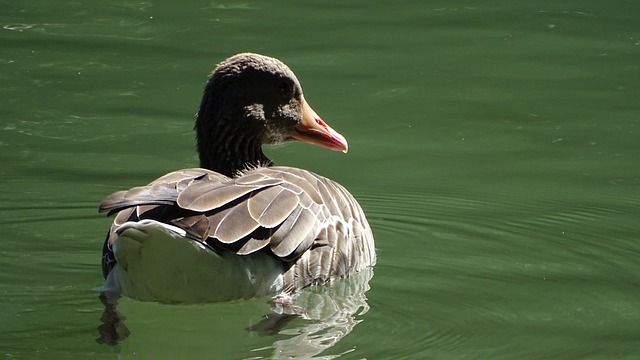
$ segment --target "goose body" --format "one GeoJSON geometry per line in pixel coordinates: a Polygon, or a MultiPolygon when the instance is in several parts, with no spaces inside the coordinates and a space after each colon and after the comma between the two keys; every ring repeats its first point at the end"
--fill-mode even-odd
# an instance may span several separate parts
{"type": "Polygon", "coordinates": [[[220,63],[208,81],[196,122],[196,130],[201,168],[183,169],[165,175],[147,185],[113,193],[102,201],[100,210],[116,215],[104,245],[102,265],[106,281],[102,291],[119,293],[136,299],[169,302],[197,302],[220,301],[266,295],[290,294],[307,286],[324,283],[352,275],[376,263],[373,235],[363,211],[352,195],[338,183],[307,170],[273,165],[260,149],[262,145],[297,140],[347,152],[346,140],[321,120],[305,101],[299,83],[288,67],[276,59],[243,52],[220,63]]]}

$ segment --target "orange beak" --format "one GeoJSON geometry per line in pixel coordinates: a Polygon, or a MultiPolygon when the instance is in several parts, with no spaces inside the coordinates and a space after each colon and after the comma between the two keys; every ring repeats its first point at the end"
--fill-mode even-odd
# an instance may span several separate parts
{"type": "Polygon", "coordinates": [[[321,146],[332,150],[341,151],[347,154],[348,148],[348,144],[345,138],[325,123],[313,110],[308,104],[303,97],[301,100],[302,110],[302,118],[299,124],[295,128],[292,137],[297,140],[321,146]]]}

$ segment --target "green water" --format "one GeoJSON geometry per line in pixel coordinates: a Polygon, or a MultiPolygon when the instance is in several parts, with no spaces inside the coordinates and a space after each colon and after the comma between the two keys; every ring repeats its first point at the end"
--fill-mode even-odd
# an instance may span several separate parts
{"type": "Polygon", "coordinates": [[[372,359],[640,359],[640,227],[638,220],[640,205],[640,3],[631,1],[423,1],[233,2],[103,1],[31,1],[0,1],[0,92],[0,211],[0,358],[13,359],[147,359],[172,358],[253,359],[271,358],[372,359]],[[197,165],[192,125],[206,75],[221,59],[240,51],[260,52],[283,59],[296,72],[314,109],[350,142],[347,156],[299,143],[268,149],[268,154],[277,163],[307,168],[341,182],[360,200],[374,230],[379,259],[373,276],[306,292],[317,315],[294,320],[273,334],[247,330],[271,310],[265,299],[195,306],[162,305],[123,299],[118,307],[130,335],[114,347],[97,342],[104,308],[92,288],[101,284],[100,251],[110,220],[96,213],[100,200],[113,191],[145,183],[169,171],[197,165]],[[350,287],[361,288],[349,306],[336,310],[328,306],[350,287]]]}

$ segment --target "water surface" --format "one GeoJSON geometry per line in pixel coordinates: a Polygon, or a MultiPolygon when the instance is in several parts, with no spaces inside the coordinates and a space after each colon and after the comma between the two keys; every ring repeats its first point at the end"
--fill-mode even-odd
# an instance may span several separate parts
{"type": "Polygon", "coordinates": [[[506,2],[493,1],[323,2],[220,2],[120,1],[36,2],[3,2],[0,18],[0,89],[4,95],[0,110],[2,240],[0,269],[0,353],[3,358],[203,358],[240,359],[283,358],[398,359],[634,359],[640,357],[639,245],[640,167],[639,129],[640,5],[630,1],[506,2]],[[239,51],[261,52],[282,59],[296,72],[314,109],[350,141],[350,154],[344,155],[298,143],[266,150],[275,163],[303,167],[340,181],[359,199],[375,232],[379,262],[371,275],[304,292],[311,311],[271,333],[254,328],[272,309],[265,298],[218,304],[179,306],[121,300],[117,309],[129,336],[117,345],[107,346],[101,329],[104,307],[92,289],[101,283],[100,252],[109,220],[96,212],[101,199],[113,191],[146,183],[170,170],[197,165],[192,126],[206,76],[219,60],[239,51]]]}

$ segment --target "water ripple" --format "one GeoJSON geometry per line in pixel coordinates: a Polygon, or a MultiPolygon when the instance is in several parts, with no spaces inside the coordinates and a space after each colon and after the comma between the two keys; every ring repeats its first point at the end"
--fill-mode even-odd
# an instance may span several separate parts
{"type": "MultiPolygon", "coordinates": [[[[573,327],[590,316],[587,307],[603,311],[612,289],[600,292],[594,289],[606,289],[612,281],[621,281],[621,291],[628,286],[638,286],[633,274],[640,272],[640,266],[628,260],[639,254],[634,240],[628,236],[635,225],[633,205],[617,202],[595,201],[578,203],[565,199],[531,199],[509,196],[495,196],[490,199],[465,197],[454,194],[413,193],[401,194],[376,193],[359,197],[374,230],[379,259],[370,297],[372,309],[385,308],[386,326],[397,337],[411,339],[406,345],[407,353],[396,354],[395,358],[411,358],[411,351],[430,348],[435,352],[450,352],[468,341],[480,345],[485,339],[488,323],[500,329],[530,327],[534,333],[553,321],[559,325],[558,317],[571,316],[562,326],[573,327]],[[481,323],[484,328],[475,327],[481,323]]],[[[626,299],[619,308],[626,309],[626,299]]]]}

